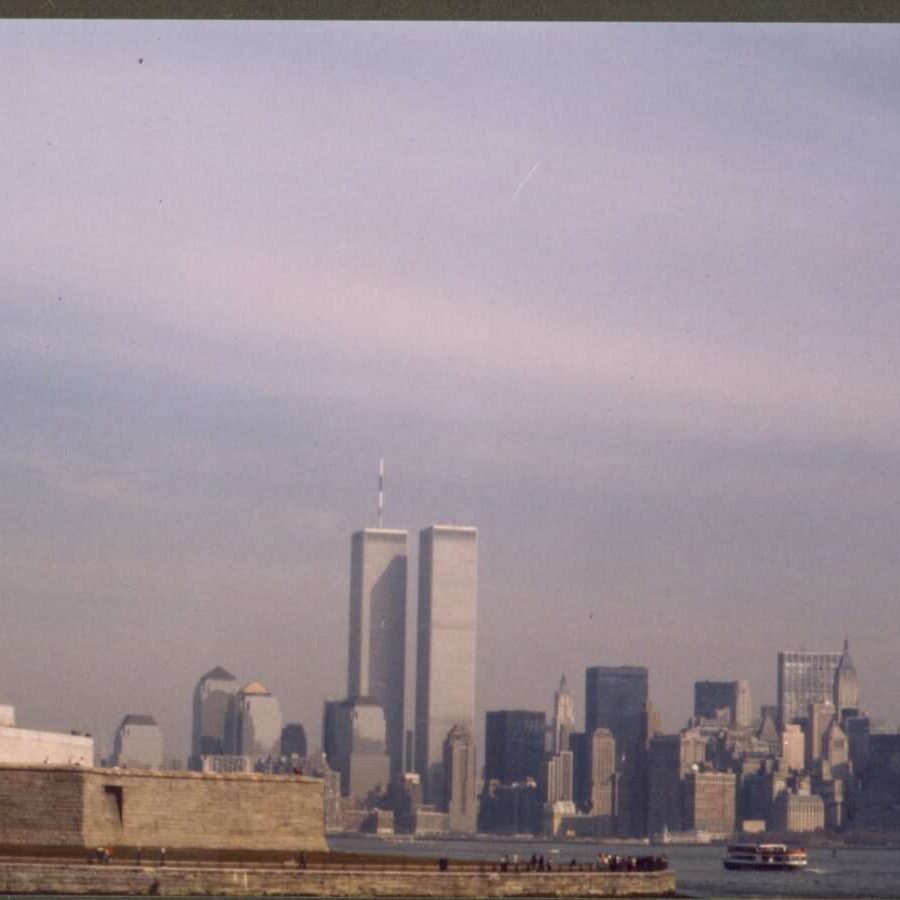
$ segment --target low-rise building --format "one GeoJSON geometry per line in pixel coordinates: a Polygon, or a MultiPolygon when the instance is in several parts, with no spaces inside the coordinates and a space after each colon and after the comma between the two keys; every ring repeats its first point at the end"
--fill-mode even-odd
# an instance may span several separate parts
{"type": "Polygon", "coordinates": [[[253,761],[251,757],[246,755],[224,754],[212,754],[200,756],[200,771],[206,774],[224,774],[249,773],[253,771],[253,761]]]}
{"type": "Polygon", "coordinates": [[[13,726],[0,726],[0,764],[33,765],[71,765],[92,766],[94,762],[94,741],[92,736],[74,732],[68,734],[20,728],[13,726]]]}

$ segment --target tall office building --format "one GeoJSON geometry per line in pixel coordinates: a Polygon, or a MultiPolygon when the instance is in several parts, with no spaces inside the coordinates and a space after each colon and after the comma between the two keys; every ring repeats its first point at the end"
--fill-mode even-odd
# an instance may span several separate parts
{"type": "Polygon", "coordinates": [[[860,691],[859,678],[854,664],[849,653],[849,641],[845,638],[842,655],[835,675],[834,698],[834,703],[839,715],[842,719],[849,716],[855,716],[859,714],[860,705],[859,700],[860,691]]]}
{"type": "Polygon", "coordinates": [[[615,740],[610,730],[601,728],[594,731],[590,741],[590,802],[591,814],[614,817],[616,813],[616,766],[615,740]]]}
{"type": "Polygon", "coordinates": [[[326,701],[323,716],[323,748],[330,767],[341,774],[341,794],[357,804],[363,804],[371,792],[379,789],[386,790],[390,781],[390,761],[386,751],[386,726],[383,709],[371,699],[357,698],[338,701],[326,701]]]}
{"type": "Polygon", "coordinates": [[[565,750],[569,750],[570,735],[575,731],[575,715],[574,698],[568,689],[565,675],[563,674],[558,688],[554,694],[552,752],[557,754],[565,750]]]}
{"type": "Polygon", "coordinates": [[[807,716],[810,703],[832,703],[834,699],[835,680],[842,654],[801,651],[779,651],[777,655],[777,684],[778,728],[807,716]]]}
{"type": "Polygon", "coordinates": [[[617,758],[616,769],[619,774],[619,828],[623,836],[643,836],[646,832],[647,780],[647,746],[651,730],[652,711],[648,703],[648,670],[644,667],[629,666],[611,667],[599,666],[586,669],[585,734],[591,735],[599,728],[608,729],[614,738],[617,758]]]}
{"type": "Polygon", "coordinates": [[[247,756],[255,759],[280,755],[283,720],[279,702],[262,683],[255,681],[247,684],[237,694],[232,713],[233,721],[228,730],[230,739],[230,752],[236,755],[247,756]]]}
{"type": "Polygon", "coordinates": [[[352,535],[351,560],[348,676],[348,699],[371,698],[383,709],[386,726],[386,738],[392,776],[397,777],[403,770],[405,656],[406,648],[407,568],[407,532],[403,530],[367,528],[352,535]]]}
{"type": "Polygon", "coordinates": [[[281,754],[285,756],[290,756],[307,757],[307,740],[305,730],[302,724],[298,723],[288,723],[282,728],[281,737],[281,754]]]}
{"type": "Polygon", "coordinates": [[[566,750],[546,758],[542,767],[540,786],[544,803],[552,805],[561,802],[571,804],[574,812],[574,757],[572,751],[566,750]]]}
{"type": "Polygon", "coordinates": [[[124,717],[115,734],[114,740],[113,765],[119,767],[146,769],[161,769],[163,764],[163,740],[161,731],[155,719],[150,715],[129,714],[124,717]]]}
{"type": "Polygon", "coordinates": [[[620,760],[628,745],[640,739],[643,717],[648,699],[648,671],[645,667],[629,666],[614,667],[599,666],[586,669],[585,731],[589,736],[598,728],[607,728],[616,740],[617,750],[620,760]]]}
{"type": "Polygon", "coordinates": [[[900,794],[900,734],[880,734],[874,733],[867,736],[865,758],[861,760],[861,774],[859,795],[855,802],[857,826],[869,830],[900,831],[900,805],[895,801],[900,794]]]}
{"type": "Polygon", "coordinates": [[[649,800],[647,815],[647,826],[651,834],[667,830],[680,830],[682,826],[682,782],[686,775],[705,761],[706,741],[698,732],[688,730],[678,734],[656,736],[650,741],[648,766],[649,800]]]}
{"type": "Polygon", "coordinates": [[[750,727],[751,721],[751,699],[749,683],[745,681],[699,681],[694,684],[694,714],[697,719],[714,720],[725,718],[729,727],[738,729],[750,727]]]}
{"type": "Polygon", "coordinates": [[[217,666],[202,676],[195,688],[193,699],[193,713],[192,746],[190,768],[199,771],[202,767],[202,755],[220,755],[230,752],[226,747],[227,739],[226,733],[238,687],[235,677],[221,666],[217,666]]]}
{"type": "Polygon", "coordinates": [[[421,774],[426,801],[443,808],[446,804],[443,767],[443,744],[453,726],[464,726],[474,735],[475,697],[475,653],[477,586],[477,529],[472,527],[433,526],[420,531],[419,552],[415,748],[416,770],[421,774]]]}
{"type": "Polygon", "coordinates": [[[691,771],[685,774],[682,789],[681,826],[687,830],[705,831],[718,838],[729,839],[734,835],[736,820],[736,775],[731,772],[707,772],[691,771]]]}
{"type": "Polygon", "coordinates": [[[484,777],[486,781],[497,780],[504,784],[523,782],[530,778],[536,781],[540,779],[544,753],[545,713],[538,711],[516,710],[487,711],[485,734],[485,760],[484,777]]]}
{"type": "Polygon", "coordinates": [[[811,703],[804,720],[806,743],[806,766],[811,771],[814,764],[822,758],[824,750],[823,745],[823,737],[831,722],[836,716],[836,710],[831,700],[823,702],[811,703]]]}
{"type": "Polygon", "coordinates": [[[448,817],[448,828],[452,832],[475,833],[477,824],[476,787],[477,772],[475,742],[471,732],[466,726],[454,725],[448,733],[442,747],[443,762],[444,794],[448,817]]]}
{"type": "Polygon", "coordinates": [[[591,802],[591,746],[587,735],[583,732],[573,732],[570,736],[570,749],[573,755],[573,795],[575,803],[578,809],[583,812],[589,811],[591,802]]]}
{"type": "Polygon", "coordinates": [[[797,724],[786,724],[781,734],[781,758],[783,769],[788,772],[792,771],[801,772],[805,769],[806,753],[806,740],[802,727],[797,724]]]}
{"type": "Polygon", "coordinates": [[[837,718],[833,718],[822,738],[823,750],[823,758],[827,763],[833,778],[841,778],[850,774],[850,762],[848,738],[837,718]]]}

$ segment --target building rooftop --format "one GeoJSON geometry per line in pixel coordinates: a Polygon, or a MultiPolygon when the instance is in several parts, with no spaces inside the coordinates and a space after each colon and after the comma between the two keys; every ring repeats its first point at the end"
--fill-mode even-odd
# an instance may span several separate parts
{"type": "Polygon", "coordinates": [[[122,721],[122,725],[134,725],[157,726],[155,718],[149,715],[139,714],[127,714],[122,721]]]}
{"type": "Polygon", "coordinates": [[[243,696],[269,696],[271,693],[265,685],[258,681],[252,681],[243,687],[240,692],[243,696]]]}
{"type": "Polygon", "coordinates": [[[208,680],[236,680],[234,675],[233,675],[221,666],[217,666],[202,676],[201,681],[208,680]]]}
{"type": "Polygon", "coordinates": [[[408,531],[404,529],[399,529],[380,527],[366,527],[354,533],[354,535],[372,535],[376,536],[380,535],[389,536],[408,536],[408,531]]]}

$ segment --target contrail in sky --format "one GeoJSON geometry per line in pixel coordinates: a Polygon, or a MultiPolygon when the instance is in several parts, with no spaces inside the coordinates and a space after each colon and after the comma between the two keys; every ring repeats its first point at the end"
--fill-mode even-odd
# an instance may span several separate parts
{"type": "Polygon", "coordinates": [[[540,161],[536,163],[519,184],[514,193],[511,202],[515,202],[518,195],[525,185],[537,171],[541,163],[540,161]]]}

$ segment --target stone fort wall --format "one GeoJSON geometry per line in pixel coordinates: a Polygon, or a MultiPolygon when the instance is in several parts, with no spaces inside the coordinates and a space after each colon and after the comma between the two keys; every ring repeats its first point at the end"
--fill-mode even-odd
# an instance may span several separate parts
{"type": "Polygon", "coordinates": [[[322,780],[300,776],[275,776],[251,774],[215,774],[41,766],[0,766],[0,845],[93,848],[99,846],[218,850],[284,850],[293,852],[327,850],[324,834],[324,793],[322,780]]]}
{"type": "Polygon", "coordinates": [[[2,766],[0,770],[0,845],[42,845],[62,847],[83,847],[83,782],[77,769],[60,769],[51,767],[29,768],[2,766]]]}
{"type": "Polygon", "coordinates": [[[303,870],[292,868],[164,867],[57,865],[0,862],[0,894],[138,895],[183,896],[277,896],[323,898],[422,898],[472,900],[483,898],[565,898],[676,897],[676,880],[673,872],[633,873],[504,873],[409,871],[374,868],[341,871],[303,870]]]}

